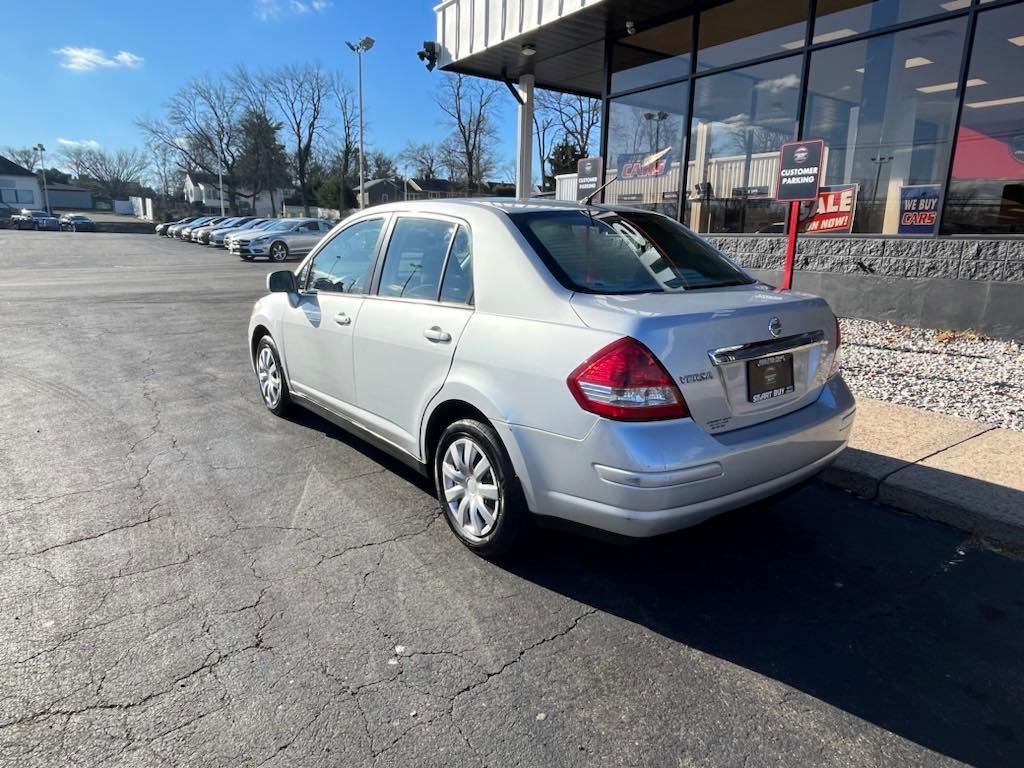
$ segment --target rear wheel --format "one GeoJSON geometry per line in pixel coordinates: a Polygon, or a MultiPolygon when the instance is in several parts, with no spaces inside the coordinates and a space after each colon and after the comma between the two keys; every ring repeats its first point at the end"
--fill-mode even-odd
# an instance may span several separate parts
{"type": "Polygon", "coordinates": [[[434,458],[434,473],[439,503],[448,525],[465,546],[484,557],[496,557],[511,551],[522,535],[527,523],[527,511],[511,464],[497,434],[489,424],[473,419],[462,419],[450,425],[443,433],[437,445],[434,458]]]}
{"type": "Polygon", "coordinates": [[[287,245],[282,242],[274,242],[269,249],[269,256],[272,261],[281,262],[287,260],[289,253],[287,245]]]}
{"type": "Polygon", "coordinates": [[[270,336],[263,336],[260,340],[256,352],[256,371],[262,397],[267,408],[276,415],[282,416],[290,409],[291,401],[287,385],[276,346],[270,336]]]}

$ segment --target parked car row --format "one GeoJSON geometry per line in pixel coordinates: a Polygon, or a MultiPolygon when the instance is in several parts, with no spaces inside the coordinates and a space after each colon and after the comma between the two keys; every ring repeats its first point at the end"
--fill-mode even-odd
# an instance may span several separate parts
{"type": "Polygon", "coordinates": [[[11,214],[7,218],[7,224],[11,229],[45,231],[70,231],[74,232],[87,231],[96,232],[95,224],[89,217],[79,213],[65,213],[58,218],[55,214],[42,210],[21,209],[20,212],[11,214]]]}
{"type": "Polygon", "coordinates": [[[159,224],[155,229],[157,235],[218,248],[222,247],[249,262],[260,256],[278,262],[306,255],[334,225],[332,221],[316,218],[267,218],[251,217],[191,216],[178,221],[159,224]]]}

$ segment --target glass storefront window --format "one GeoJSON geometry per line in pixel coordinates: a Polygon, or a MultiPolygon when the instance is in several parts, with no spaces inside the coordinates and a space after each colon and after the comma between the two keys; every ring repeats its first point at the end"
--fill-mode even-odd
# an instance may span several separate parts
{"type": "Polygon", "coordinates": [[[988,10],[978,16],[964,102],[953,162],[952,177],[945,212],[945,233],[1005,234],[1024,233],[1024,80],[1020,77],[1024,67],[1024,4],[988,10]]]}
{"type": "Polygon", "coordinates": [[[961,9],[969,6],[971,0],[817,0],[813,43],[828,42],[893,25],[961,9]]]}
{"type": "Polygon", "coordinates": [[[948,167],[957,100],[957,86],[967,20],[960,18],[817,51],[811,56],[804,134],[808,138],[823,138],[827,144],[824,185],[859,184],[853,227],[855,233],[928,234],[901,226],[901,193],[921,195],[934,207],[948,167]]]}
{"type": "Polygon", "coordinates": [[[697,65],[699,70],[708,70],[774,54],[783,54],[804,47],[806,32],[807,0],[733,0],[701,13],[697,65]]]}
{"type": "Polygon", "coordinates": [[[663,81],[681,78],[689,74],[693,18],[689,16],[619,39],[613,47],[611,62],[611,91],[618,92],[641,87],[663,81]]]}
{"type": "Polygon", "coordinates": [[[610,101],[606,182],[615,179],[604,191],[604,202],[623,204],[658,211],[673,216],[677,216],[680,179],[679,168],[683,152],[683,137],[689,85],[681,83],[619,97],[610,101]]]}
{"type": "Polygon", "coordinates": [[[699,232],[728,233],[781,232],[787,207],[772,200],[779,145],[795,138],[798,116],[802,56],[794,57],[700,78],[695,83],[694,102],[690,133],[687,202],[689,226],[699,232]]]}

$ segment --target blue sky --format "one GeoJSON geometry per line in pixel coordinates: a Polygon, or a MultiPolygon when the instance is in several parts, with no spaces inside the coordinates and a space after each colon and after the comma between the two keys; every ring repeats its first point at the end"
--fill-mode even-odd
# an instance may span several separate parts
{"type": "MultiPolygon", "coordinates": [[[[241,62],[254,69],[313,60],[344,73],[354,88],[357,62],[344,43],[369,34],[377,43],[364,58],[364,90],[368,145],[396,154],[408,140],[431,141],[444,137],[440,112],[431,99],[441,74],[428,72],[415,55],[424,40],[436,37],[432,0],[179,0],[171,4],[118,0],[90,3],[79,0],[50,0],[44,14],[34,2],[3,3],[5,40],[0,59],[0,93],[4,93],[4,119],[0,121],[0,145],[28,146],[42,141],[50,151],[59,148],[59,141],[97,142],[109,150],[143,145],[143,137],[133,123],[139,116],[159,114],[166,98],[193,76],[226,72],[241,62]]],[[[514,159],[514,119],[498,119],[502,148],[502,166],[514,159]]],[[[502,100],[502,110],[512,115],[512,96],[502,100]]]]}

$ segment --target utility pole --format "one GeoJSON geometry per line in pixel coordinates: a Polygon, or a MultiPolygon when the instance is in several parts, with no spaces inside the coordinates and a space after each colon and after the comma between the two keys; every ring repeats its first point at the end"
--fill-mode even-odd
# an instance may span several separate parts
{"type": "Polygon", "coordinates": [[[43,180],[44,202],[44,206],[47,213],[52,213],[49,202],[48,195],[48,187],[46,178],[45,159],[45,148],[42,143],[38,143],[32,150],[39,152],[41,172],[43,180]]]}
{"type": "Polygon", "coordinates": [[[224,218],[225,212],[223,181],[223,157],[219,158],[218,171],[220,206],[220,216],[224,218]]]}
{"type": "Polygon", "coordinates": [[[359,176],[360,180],[359,209],[365,208],[365,163],[364,134],[365,128],[363,98],[362,54],[370,50],[375,41],[372,37],[366,36],[356,43],[346,41],[346,45],[357,54],[358,62],[358,88],[360,135],[359,142],[359,176]]]}

